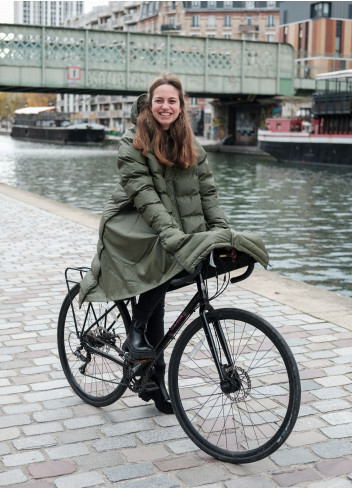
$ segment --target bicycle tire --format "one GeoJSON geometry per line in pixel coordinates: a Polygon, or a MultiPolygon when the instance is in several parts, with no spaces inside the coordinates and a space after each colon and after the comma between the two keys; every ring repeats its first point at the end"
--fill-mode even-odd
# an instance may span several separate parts
{"type": "Polygon", "coordinates": [[[90,326],[100,318],[97,324],[90,331],[89,342],[99,350],[117,357],[118,353],[105,341],[110,341],[108,331],[111,326],[117,335],[112,341],[118,342],[117,346],[121,347],[124,341],[131,321],[129,312],[124,302],[117,302],[115,307],[105,316],[103,311],[112,308],[115,303],[84,303],[79,307],[78,299],[80,286],[76,284],[66,296],[61,307],[58,320],[57,338],[60,361],[65,375],[74,392],[86,403],[99,407],[110,405],[122,396],[128,387],[124,382],[123,367],[100,355],[84,350],[85,335],[90,326]]]}
{"type": "Polygon", "coordinates": [[[224,355],[224,348],[220,346],[219,335],[215,333],[214,325],[219,324],[224,335],[235,367],[227,370],[234,379],[236,374],[241,380],[241,387],[239,391],[226,394],[220,385],[220,378],[204,332],[202,320],[198,318],[189,324],[177,341],[171,355],[169,371],[169,381],[170,395],[175,413],[182,428],[192,441],[205,452],[222,461],[234,463],[250,463],[267,457],[279,448],[290,434],[298,417],[301,389],[298,369],[290,348],[276,329],[266,321],[253,313],[238,309],[218,309],[207,313],[207,318],[216,343],[216,349],[223,367],[229,366],[224,355]]]}

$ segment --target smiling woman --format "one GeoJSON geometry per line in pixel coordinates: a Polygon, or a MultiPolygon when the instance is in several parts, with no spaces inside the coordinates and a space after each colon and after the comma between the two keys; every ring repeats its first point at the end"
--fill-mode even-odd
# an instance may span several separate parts
{"type": "MultiPolygon", "coordinates": [[[[80,303],[100,301],[102,297],[114,301],[139,296],[138,302],[133,308],[132,322],[123,347],[135,361],[153,359],[155,370],[152,379],[158,386],[158,390],[139,394],[144,401],[154,400],[156,407],[167,415],[174,412],[165,386],[164,378],[166,365],[162,353],[157,356],[155,348],[164,336],[165,295],[172,279],[181,272],[192,272],[213,249],[238,247],[238,237],[244,235],[230,229],[219,203],[215,184],[204,149],[196,142],[184,109],[185,103],[182,85],[179,79],[171,73],[163,73],[150,86],[147,94],[143,94],[136,100],[132,109],[131,122],[135,125],[125,133],[121,139],[118,156],[119,180],[103,212],[96,255],[93,260],[91,269],[81,282],[80,303]]],[[[258,236],[247,233],[245,239],[262,253],[260,261],[266,267],[268,258],[264,245],[258,236]]]]}
{"type": "Polygon", "coordinates": [[[177,89],[171,85],[161,85],[154,90],[151,106],[151,111],[154,117],[159,123],[163,130],[168,130],[170,126],[178,117],[181,111],[179,97],[177,89]]]}

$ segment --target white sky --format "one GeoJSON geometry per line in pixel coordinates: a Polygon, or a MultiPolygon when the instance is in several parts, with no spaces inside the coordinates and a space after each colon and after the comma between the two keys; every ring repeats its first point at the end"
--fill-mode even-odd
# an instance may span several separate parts
{"type": "MultiPolygon", "coordinates": [[[[0,0],[0,23],[14,23],[14,0],[0,0]]],[[[85,12],[89,12],[94,7],[100,5],[107,5],[109,0],[84,0],[84,8],[85,12]]],[[[48,1],[50,0],[45,0],[48,1]]]]}

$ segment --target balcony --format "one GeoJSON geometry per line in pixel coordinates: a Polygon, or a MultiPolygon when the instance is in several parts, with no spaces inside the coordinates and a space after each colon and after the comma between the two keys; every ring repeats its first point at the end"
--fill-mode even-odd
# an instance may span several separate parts
{"type": "Polygon", "coordinates": [[[239,32],[242,33],[254,33],[259,31],[259,25],[254,25],[243,24],[239,25],[239,32]]]}
{"type": "Polygon", "coordinates": [[[112,28],[114,29],[118,28],[123,27],[124,24],[123,19],[121,16],[120,18],[114,19],[112,21],[112,28]]]}
{"type": "Polygon", "coordinates": [[[124,24],[132,24],[137,23],[139,19],[139,14],[137,13],[133,13],[135,14],[126,14],[124,17],[124,24]]]}
{"type": "Polygon", "coordinates": [[[181,31],[182,29],[181,24],[162,24],[161,27],[161,32],[164,33],[170,32],[181,31]]]}

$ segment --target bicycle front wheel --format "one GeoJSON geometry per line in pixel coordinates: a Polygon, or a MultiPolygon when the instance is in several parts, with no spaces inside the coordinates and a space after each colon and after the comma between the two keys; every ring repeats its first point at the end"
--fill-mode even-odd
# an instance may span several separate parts
{"type": "Polygon", "coordinates": [[[123,361],[116,350],[116,347],[121,348],[125,339],[130,323],[130,315],[124,302],[92,303],[83,303],[81,309],[78,302],[79,292],[79,283],[71,289],[64,300],[59,315],[57,336],[59,356],[64,373],[74,392],[87,403],[99,407],[111,404],[121,397],[127,388],[124,378],[123,361]],[[114,362],[115,357],[120,363],[114,362]]]}
{"type": "Polygon", "coordinates": [[[169,376],[170,394],[175,413],[181,426],[192,441],[208,454],[223,461],[235,463],[249,463],[265,458],[279,448],[292,431],[298,415],[300,403],[300,382],[298,370],[295,360],[286,342],[274,327],[255,314],[237,309],[219,309],[208,313],[207,318],[220,364],[225,380],[221,381],[204,329],[201,319],[197,318],[184,331],[174,347],[170,361],[169,376]]]}

